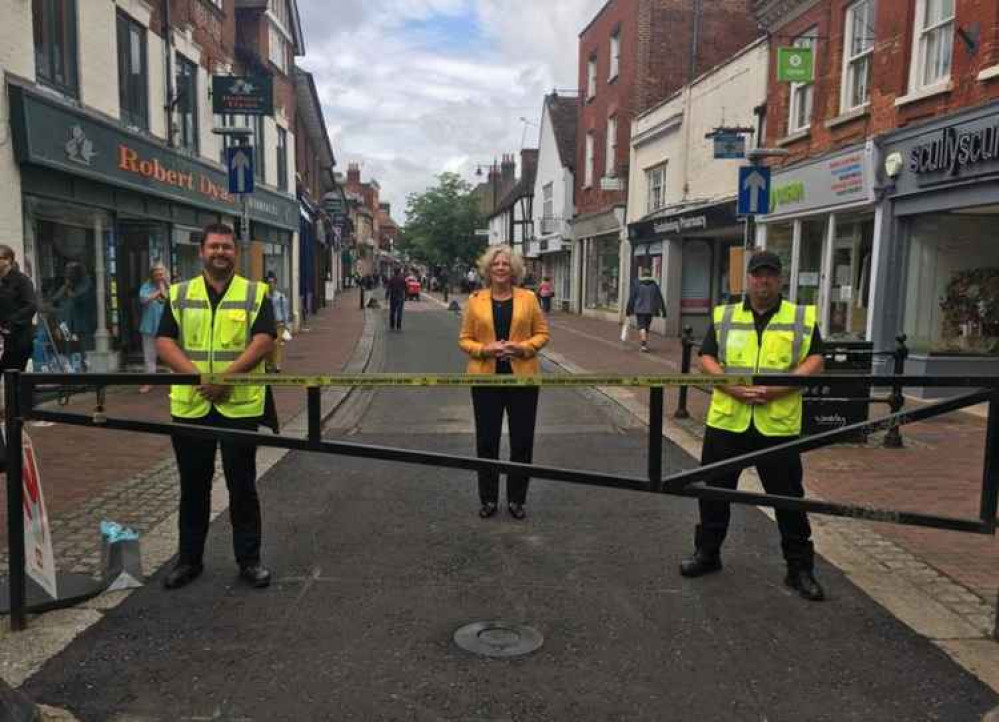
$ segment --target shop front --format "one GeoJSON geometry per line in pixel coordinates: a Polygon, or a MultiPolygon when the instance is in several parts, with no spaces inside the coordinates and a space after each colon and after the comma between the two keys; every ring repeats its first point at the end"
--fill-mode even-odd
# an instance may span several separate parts
{"type": "Polygon", "coordinates": [[[680,209],[670,208],[659,210],[629,225],[632,249],[631,278],[638,279],[640,268],[648,268],[661,286],[667,307],[667,317],[654,322],[653,330],[669,336],[677,336],[689,325],[698,337],[707,331],[713,306],[728,301],[732,294],[729,271],[733,249],[742,249],[744,226],[737,217],[735,202],[730,199],[718,202],[680,209]]]}
{"type": "MultiPolygon", "coordinates": [[[[115,370],[141,357],[139,289],[155,264],[163,264],[174,281],[200,273],[200,228],[211,222],[226,222],[238,228],[239,205],[228,193],[226,177],[218,168],[182,155],[145,136],[128,131],[107,120],[30,89],[10,84],[12,139],[20,169],[24,226],[24,268],[40,293],[38,346],[51,357],[79,356],[91,371],[115,370]]],[[[277,256],[290,267],[291,235],[297,228],[297,204],[291,198],[259,188],[249,201],[252,242],[242,243],[241,271],[262,279],[264,258],[277,256]]]]}
{"type": "Polygon", "coordinates": [[[570,305],[572,272],[571,243],[558,235],[547,238],[542,238],[537,241],[541,263],[538,278],[539,284],[544,278],[548,278],[554,289],[554,296],[552,300],[552,308],[568,310],[570,305]]]}
{"type": "Polygon", "coordinates": [[[582,310],[584,314],[615,321],[620,321],[622,281],[627,282],[622,277],[621,259],[630,257],[630,249],[623,220],[625,208],[621,206],[610,210],[577,219],[574,224],[573,235],[577,240],[573,251],[581,254],[582,264],[582,310]]]}
{"type": "MultiPolygon", "coordinates": [[[[883,309],[873,335],[879,345],[889,344],[897,333],[906,333],[910,354],[905,372],[920,374],[999,374],[999,225],[999,102],[988,106],[940,118],[931,123],[889,134],[883,140],[884,170],[888,183],[885,226],[891,238],[879,268],[885,288],[883,309]]],[[[939,395],[941,390],[925,389],[925,395],[939,395]]]]}
{"type": "Polygon", "coordinates": [[[784,267],[782,294],[792,302],[817,306],[821,332],[829,339],[859,341],[870,340],[874,318],[868,311],[872,304],[874,285],[873,271],[880,237],[874,183],[877,151],[872,141],[863,145],[847,149],[773,173],[770,215],[759,217],[758,242],[782,258],[784,267]]]}

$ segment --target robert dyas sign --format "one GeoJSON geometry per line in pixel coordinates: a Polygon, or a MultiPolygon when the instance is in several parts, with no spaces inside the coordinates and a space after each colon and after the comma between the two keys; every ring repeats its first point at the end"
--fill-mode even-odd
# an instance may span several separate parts
{"type": "MultiPolygon", "coordinates": [[[[10,85],[11,118],[15,148],[19,162],[42,166],[112,185],[228,214],[238,213],[239,207],[234,197],[229,194],[226,175],[206,162],[177,152],[139,134],[125,131],[108,122],[80,112],[55,100],[39,96],[19,86],[10,85]]],[[[259,188],[249,203],[251,219],[293,231],[299,227],[298,202],[292,197],[259,188]]]]}

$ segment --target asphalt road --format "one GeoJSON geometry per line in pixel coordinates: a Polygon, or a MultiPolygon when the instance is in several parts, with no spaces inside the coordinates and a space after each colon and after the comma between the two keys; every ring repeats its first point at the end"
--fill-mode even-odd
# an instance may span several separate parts
{"type": "MultiPolygon", "coordinates": [[[[756,509],[736,509],[722,573],[702,580],[682,580],[675,569],[688,550],[697,507],[689,500],[535,480],[528,499],[528,520],[480,519],[472,473],[298,453],[286,456],[262,481],[266,556],[277,582],[264,592],[237,585],[230,555],[230,528],[222,516],[212,528],[205,576],[181,591],[163,592],[158,576],[44,666],[23,688],[38,701],[70,709],[83,720],[831,720],[976,720],[999,703],[995,694],[886,612],[820,559],[817,572],[831,596],[825,604],[808,604],[784,589],[776,527],[756,509]],[[545,636],[544,646],[529,656],[506,660],[480,658],[457,647],[451,637],[460,626],[485,619],[529,623],[545,636]]],[[[365,442],[468,454],[475,450],[467,389],[385,389],[357,395],[329,429],[329,435],[365,442]]],[[[540,463],[641,474],[646,465],[644,430],[595,392],[553,389],[543,393],[535,459],[540,463]]],[[[408,304],[403,333],[382,333],[376,354],[387,371],[460,371],[464,362],[456,348],[457,318],[429,305],[408,304]]],[[[677,469],[693,463],[676,448],[666,448],[666,468],[677,469]]]]}

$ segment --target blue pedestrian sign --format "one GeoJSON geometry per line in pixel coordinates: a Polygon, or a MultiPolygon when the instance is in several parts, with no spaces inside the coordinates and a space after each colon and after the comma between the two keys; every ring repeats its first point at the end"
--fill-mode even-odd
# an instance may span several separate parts
{"type": "Polygon", "coordinates": [[[769,204],[771,184],[771,173],[769,167],[757,166],[744,166],[739,168],[738,193],[738,215],[745,216],[769,213],[769,204]]]}
{"type": "Polygon", "coordinates": [[[249,146],[235,146],[226,149],[226,162],[228,174],[228,191],[233,194],[246,194],[254,192],[254,149],[249,146]]]}

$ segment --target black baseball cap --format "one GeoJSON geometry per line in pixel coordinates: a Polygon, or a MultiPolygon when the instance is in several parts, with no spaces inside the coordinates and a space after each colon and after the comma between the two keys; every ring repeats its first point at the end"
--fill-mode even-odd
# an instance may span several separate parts
{"type": "Polygon", "coordinates": [[[747,272],[752,273],[763,268],[770,268],[780,273],[782,270],[782,264],[778,255],[772,252],[766,251],[758,251],[752,255],[748,263],[747,272]]]}

